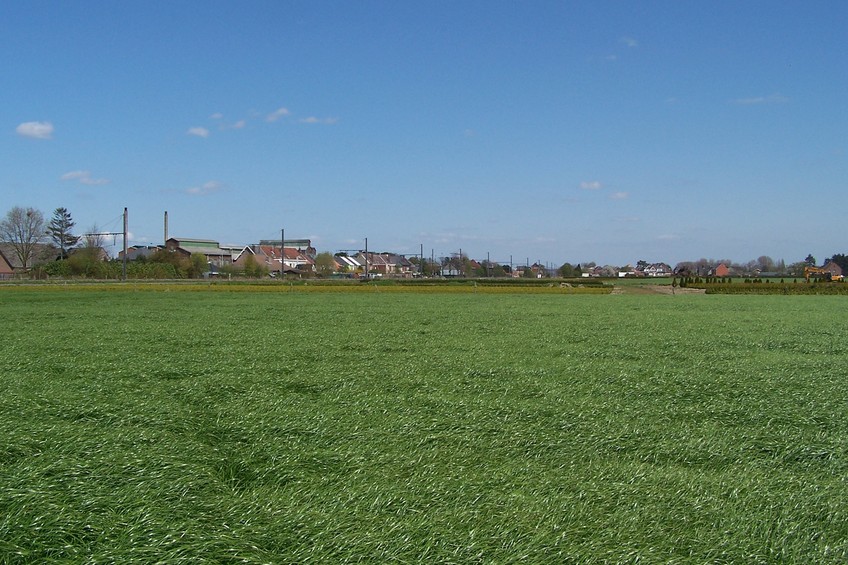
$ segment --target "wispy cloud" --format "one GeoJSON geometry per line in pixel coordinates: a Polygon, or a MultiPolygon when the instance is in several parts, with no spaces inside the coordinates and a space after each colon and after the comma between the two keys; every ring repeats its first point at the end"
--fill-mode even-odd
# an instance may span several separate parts
{"type": "Polygon", "coordinates": [[[272,112],[266,116],[266,121],[271,123],[289,115],[290,113],[288,109],[284,107],[282,107],[272,112]]]}
{"type": "Polygon", "coordinates": [[[220,131],[236,130],[245,128],[247,124],[247,120],[242,119],[232,123],[224,123],[222,122],[218,124],[217,129],[220,131]]]}
{"type": "Polygon", "coordinates": [[[202,196],[214,193],[220,191],[223,187],[221,183],[217,181],[209,181],[200,186],[192,187],[185,190],[185,193],[190,195],[197,196],[202,196]]]}
{"type": "Polygon", "coordinates": [[[623,200],[628,198],[629,194],[626,192],[617,192],[610,194],[609,198],[615,200],[623,200]]]}
{"type": "Polygon", "coordinates": [[[732,103],[738,105],[749,105],[772,104],[778,104],[788,102],[788,98],[778,93],[777,93],[766,96],[740,98],[733,100],[732,103]]]}
{"type": "Polygon", "coordinates": [[[586,190],[598,190],[603,187],[602,183],[596,180],[594,181],[584,181],[580,183],[580,188],[586,190]]]}
{"type": "Polygon", "coordinates": [[[629,48],[635,48],[639,46],[639,44],[637,40],[631,37],[624,36],[626,37],[620,37],[620,42],[629,48]]]}
{"type": "Polygon", "coordinates": [[[316,124],[333,125],[338,122],[338,118],[326,117],[328,118],[320,118],[311,116],[306,118],[299,120],[301,123],[312,124],[316,124]]]}
{"type": "Polygon", "coordinates": [[[192,127],[187,130],[187,135],[195,136],[205,138],[209,137],[210,133],[208,129],[203,127],[192,127]]]}
{"type": "Polygon", "coordinates": [[[215,112],[217,113],[213,113],[210,117],[210,119],[217,120],[223,119],[223,114],[219,112],[215,112]]]}
{"type": "Polygon", "coordinates": [[[17,126],[16,131],[20,136],[36,139],[43,139],[47,140],[52,139],[52,135],[54,131],[54,125],[50,122],[42,122],[35,121],[31,122],[25,122],[17,126]]]}
{"type": "Polygon", "coordinates": [[[90,171],[80,170],[65,173],[60,178],[64,181],[74,181],[74,180],[86,185],[102,185],[109,184],[110,180],[103,178],[92,178],[90,171]]]}

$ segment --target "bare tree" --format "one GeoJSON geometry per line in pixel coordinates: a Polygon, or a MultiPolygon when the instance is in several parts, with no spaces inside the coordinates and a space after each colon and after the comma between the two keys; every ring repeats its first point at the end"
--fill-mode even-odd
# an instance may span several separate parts
{"type": "Polygon", "coordinates": [[[13,207],[0,224],[0,239],[11,245],[23,269],[28,270],[35,258],[36,250],[46,237],[45,221],[42,213],[38,210],[31,208],[13,207]]]}
{"type": "Polygon", "coordinates": [[[99,227],[95,224],[93,224],[82,237],[83,239],[83,247],[89,249],[102,249],[105,241],[105,237],[103,233],[101,233],[99,227]]]}
{"type": "Polygon", "coordinates": [[[758,266],[761,272],[771,272],[775,270],[775,262],[771,257],[767,256],[760,256],[757,260],[758,266]]]}

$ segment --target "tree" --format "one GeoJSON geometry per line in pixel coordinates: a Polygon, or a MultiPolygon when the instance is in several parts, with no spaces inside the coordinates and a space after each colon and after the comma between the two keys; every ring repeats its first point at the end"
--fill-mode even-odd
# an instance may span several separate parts
{"type": "Polygon", "coordinates": [[[453,254],[449,257],[442,257],[442,268],[449,270],[453,276],[466,276],[466,274],[470,269],[471,262],[465,254],[460,253],[458,254],[453,254]]]}
{"type": "Polygon", "coordinates": [[[107,269],[104,263],[106,256],[103,248],[104,242],[104,237],[99,231],[98,225],[94,224],[89,228],[87,233],[82,236],[82,245],[69,254],[68,262],[72,275],[96,278],[108,278],[107,269]]]}
{"type": "Polygon", "coordinates": [[[336,269],[336,263],[333,255],[329,252],[321,252],[315,258],[315,267],[319,276],[328,276],[334,273],[336,269]]]}
{"type": "Polygon", "coordinates": [[[804,259],[804,263],[806,266],[810,266],[812,267],[817,265],[817,263],[816,259],[812,254],[808,254],[808,256],[804,259]]]}
{"type": "Polygon", "coordinates": [[[187,275],[188,274],[189,278],[202,278],[209,270],[209,264],[206,255],[199,253],[191,253],[187,275]]]}
{"type": "Polygon", "coordinates": [[[767,256],[760,256],[757,260],[758,267],[761,272],[771,272],[775,270],[775,262],[771,257],[767,256]]]}
{"type": "Polygon", "coordinates": [[[82,247],[85,249],[102,249],[105,241],[105,236],[100,231],[98,224],[93,224],[82,237],[82,247]]]}
{"type": "Polygon", "coordinates": [[[559,275],[564,278],[569,278],[579,276],[576,272],[575,268],[569,263],[564,263],[559,269],[559,275]]]}
{"type": "Polygon", "coordinates": [[[46,234],[45,224],[43,215],[40,211],[30,207],[25,209],[21,207],[14,207],[7,214],[5,218],[0,224],[0,238],[3,242],[10,243],[23,269],[28,270],[32,265],[38,245],[44,241],[46,234]]]}
{"type": "Polygon", "coordinates": [[[683,277],[687,277],[691,275],[696,273],[697,268],[695,263],[690,261],[683,261],[676,264],[673,270],[675,274],[683,277]]]}
{"type": "Polygon", "coordinates": [[[48,227],[48,232],[52,240],[61,251],[61,259],[67,258],[68,250],[77,245],[80,240],[80,236],[74,236],[71,231],[75,224],[68,210],[64,207],[60,207],[55,210],[48,227]]]}
{"type": "Polygon", "coordinates": [[[787,274],[791,276],[798,277],[804,276],[804,270],[808,265],[804,262],[797,262],[789,265],[786,269],[787,274]]]}
{"type": "Polygon", "coordinates": [[[252,254],[246,256],[244,263],[244,276],[251,278],[260,278],[268,274],[267,268],[263,265],[260,265],[252,254]]]}

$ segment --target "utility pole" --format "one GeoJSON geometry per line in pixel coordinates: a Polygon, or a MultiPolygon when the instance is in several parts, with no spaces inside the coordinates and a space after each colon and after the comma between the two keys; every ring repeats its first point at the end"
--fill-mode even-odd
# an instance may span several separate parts
{"type": "Polygon", "coordinates": [[[109,232],[89,233],[81,234],[85,237],[94,236],[114,236],[122,235],[123,240],[122,247],[123,256],[122,263],[122,280],[126,282],[127,276],[127,265],[128,243],[128,212],[125,206],[123,213],[123,232],[109,232]]]}
{"type": "Polygon", "coordinates": [[[368,239],[366,236],[365,241],[365,277],[367,281],[369,278],[369,266],[368,245],[368,239]]]}
{"type": "Polygon", "coordinates": [[[122,273],[122,280],[125,281],[127,280],[127,261],[128,247],[127,243],[128,227],[128,211],[125,206],[123,216],[123,250],[122,273]]]}
{"type": "Polygon", "coordinates": [[[280,281],[286,276],[286,228],[280,228],[280,281]]]}

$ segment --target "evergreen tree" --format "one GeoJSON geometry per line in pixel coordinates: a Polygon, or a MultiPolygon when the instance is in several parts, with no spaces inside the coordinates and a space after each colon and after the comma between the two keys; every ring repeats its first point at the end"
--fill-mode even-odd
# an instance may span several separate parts
{"type": "Polygon", "coordinates": [[[61,250],[61,257],[66,258],[69,250],[79,243],[80,237],[72,234],[71,231],[75,224],[69,211],[65,207],[60,207],[55,210],[47,230],[52,240],[61,250]]]}

